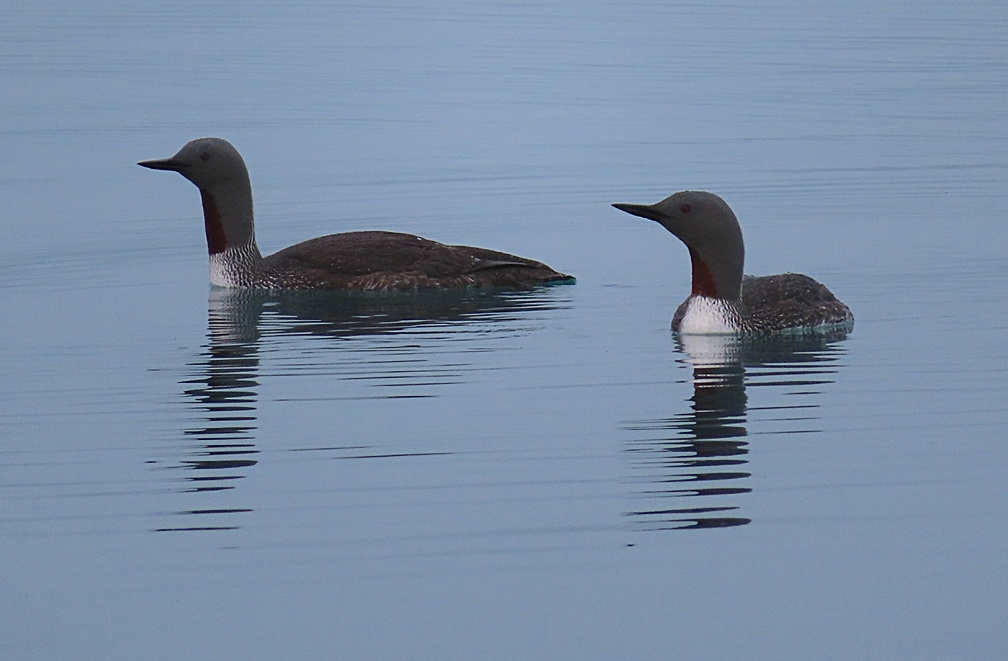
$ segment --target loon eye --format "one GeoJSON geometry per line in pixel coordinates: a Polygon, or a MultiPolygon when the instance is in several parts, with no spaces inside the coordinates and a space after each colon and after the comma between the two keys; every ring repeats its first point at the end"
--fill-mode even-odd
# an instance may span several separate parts
{"type": "Polygon", "coordinates": [[[209,160],[210,158],[210,153],[208,152],[202,152],[200,155],[200,159],[205,162],[209,160]]]}
{"type": "Polygon", "coordinates": [[[683,204],[680,208],[681,213],[685,214],[689,214],[691,211],[691,206],[688,204],[683,204]]]}

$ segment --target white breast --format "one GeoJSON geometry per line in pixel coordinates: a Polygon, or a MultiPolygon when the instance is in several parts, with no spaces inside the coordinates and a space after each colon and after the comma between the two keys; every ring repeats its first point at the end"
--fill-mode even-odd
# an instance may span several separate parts
{"type": "Polygon", "coordinates": [[[741,318],[738,310],[722,299],[716,299],[703,296],[692,296],[687,303],[687,308],[677,331],[681,334],[714,335],[739,333],[741,327],[741,318]]]}

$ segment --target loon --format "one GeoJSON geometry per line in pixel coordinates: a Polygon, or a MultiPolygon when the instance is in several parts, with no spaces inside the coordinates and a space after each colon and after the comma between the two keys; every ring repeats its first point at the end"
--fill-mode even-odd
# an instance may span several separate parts
{"type": "Polygon", "coordinates": [[[690,296],[677,308],[672,321],[672,329],[681,334],[727,334],[746,335],[819,333],[853,328],[854,318],[849,308],[835,297],[826,287],[809,276],[793,273],[758,277],[743,276],[744,244],[739,222],[728,204],[716,194],[699,191],[681,191],[653,205],[613,203],[618,210],[658,222],[683,242],[689,250],[692,264],[692,290],[690,296]]]}
{"type": "Polygon", "coordinates": [[[362,231],[328,235],[302,242],[265,257],[261,255],[255,240],[251,184],[247,168],[239,152],[225,139],[209,137],[190,141],[175,155],[167,159],[143,161],[137,164],[151,169],[177,172],[200,188],[209,256],[211,284],[222,287],[272,289],[321,289],[355,291],[371,291],[481,287],[528,288],[538,284],[575,282],[573,277],[553,270],[543,263],[488,249],[443,244],[410,234],[382,231],[362,231]]]}

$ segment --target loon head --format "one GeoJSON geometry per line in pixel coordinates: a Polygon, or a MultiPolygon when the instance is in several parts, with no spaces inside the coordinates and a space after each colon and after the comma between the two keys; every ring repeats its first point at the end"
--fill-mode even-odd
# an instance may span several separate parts
{"type": "Polygon", "coordinates": [[[151,169],[177,172],[197,186],[200,190],[203,204],[207,241],[210,254],[220,253],[229,247],[247,246],[254,242],[254,224],[251,187],[247,168],[239,152],[225,139],[209,137],[193,140],[185,145],[172,157],[158,160],[142,161],[137,164],[151,169]]]}
{"type": "Polygon", "coordinates": [[[680,191],[659,202],[650,205],[617,203],[612,206],[622,211],[658,222],[683,242],[689,250],[692,264],[692,294],[714,298],[738,299],[741,295],[741,287],[744,263],[744,244],[741,229],[735,214],[724,200],[716,194],[700,191],[680,191]]]}

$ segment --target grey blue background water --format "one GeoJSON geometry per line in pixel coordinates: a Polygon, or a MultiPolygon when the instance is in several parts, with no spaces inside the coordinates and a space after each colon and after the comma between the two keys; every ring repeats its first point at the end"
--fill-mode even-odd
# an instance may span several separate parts
{"type": "Polygon", "coordinates": [[[1008,342],[1008,231],[1008,5],[995,1],[810,3],[784,0],[766,3],[299,3],[62,3],[6,7],[0,29],[0,365],[0,658],[358,658],[362,659],[1003,658],[1008,649],[1004,615],[1008,590],[1008,342]],[[577,275],[578,284],[516,294],[368,298],[258,297],[209,290],[197,190],[179,177],[136,167],[204,134],[227,137],[245,154],[256,195],[259,245],[268,252],[322,233],[379,228],[516,252],[577,275]],[[737,210],[747,237],[747,272],[801,271],[821,279],[856,312],[850,337],[787,343],[680,342],[668,331],[672,312],[688,291],[689,256],[661,226],[611,210],[609,202],[652,202],[685,187],[717,191],[737,210]]]}

